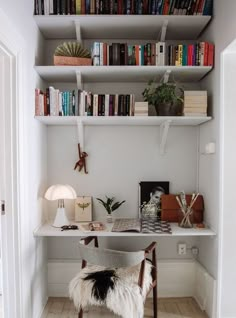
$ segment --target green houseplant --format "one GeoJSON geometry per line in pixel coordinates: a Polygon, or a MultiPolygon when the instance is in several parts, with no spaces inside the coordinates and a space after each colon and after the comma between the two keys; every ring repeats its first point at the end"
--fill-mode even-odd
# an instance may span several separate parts
{"type": "Polygon", "coordinates": [[[149,106],[154,105],[157,115],[162,116],[178,116],[182,115],[183,105],[183,89],[178,87],[175,83],[158,83],[153,80],[149,80],[147,87],[144,89],[143,93],[144,100],[148,102],[149,106]]]}
{"type": "Polygon", "coordinates": [[[112,222],[112,218],[111,213],[119,208],[125,201],[126,200],[124,200],[120,202],[114,202],[115,200],[115,198],[113,197],[110,198],[106,196],[106,200],[105,201],[99,198],[95,198],[100,202],[98,203],[102,204],[105,209],[107,213],[107,220],[108,222],[112,222]]]}

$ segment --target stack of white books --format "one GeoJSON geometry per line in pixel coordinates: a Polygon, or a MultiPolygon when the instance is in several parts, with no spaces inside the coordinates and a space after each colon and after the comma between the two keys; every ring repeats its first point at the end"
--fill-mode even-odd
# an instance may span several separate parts
{"type": "Polygon", "coordinates": [[[134,116],[148,116],[148,102],[135,102],[134,116]]]}
{"type": "Polygon", "coordinates": [[[207,116],[207,91],[184,91],[184,111],[183,109],[184,116],[207,116]]]}

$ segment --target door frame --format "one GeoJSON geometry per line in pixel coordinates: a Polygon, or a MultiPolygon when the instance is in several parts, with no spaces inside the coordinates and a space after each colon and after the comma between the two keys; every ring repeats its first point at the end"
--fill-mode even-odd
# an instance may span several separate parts
{"type": "Polygon", "coordinates": [[[24,170],[24,150],[25,144],[23,116],[23,102],[24,98],[23,81],[23,59],[24,41],[4,12],[0,8],[0,18],[1,22],[0,37],[0,52],[3,57],[8,77],[3,86],[6,91],[5,97],[9,100],[5,106],[6,112],[4,113],[5,131],[7,135],[7,140],[5,137],[6,156],[5,167],[6,177],[5,198],[6,206],[6,215],[1,217],[3,234],[2,249],[3,289],[4,313],[4,318],[11,318],[16,317],[20,318],[27,317],[26,311],[23,298],[23,270],[22,247],[23,237],[28,234],[21,216],[24,210],[25,202],[25,182],[26,180],[24,170]]]}

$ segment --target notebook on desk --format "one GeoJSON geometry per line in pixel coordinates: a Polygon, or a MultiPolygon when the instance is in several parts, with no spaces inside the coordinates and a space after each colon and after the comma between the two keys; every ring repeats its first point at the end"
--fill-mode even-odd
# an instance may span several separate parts
{"type": "Polygon", "coordinates": [[[161,221],[160,218],[148,217],[149,218],[145,218],[137,219],[133,218],[127,219],[129,218],[116,219],[112,228],[112,232],[129,232],[148,233],[163,234],[165,233],[172,234],[171,227],[169,223],[165,221],[161,221]]]}

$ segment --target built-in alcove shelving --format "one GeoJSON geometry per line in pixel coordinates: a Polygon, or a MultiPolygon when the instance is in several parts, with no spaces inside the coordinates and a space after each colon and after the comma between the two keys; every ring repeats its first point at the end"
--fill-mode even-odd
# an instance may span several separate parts
{"type": "Polygon", "coordinates": [[[54,15],[49,16],[36,16],[34,17],[37,24],[45,39],[71,39],[75,38],[88,39],[139,39],[158,40],[158,36],[164,27],[165,31],[165,40],[196,40],[212,18],[209,16],[203,16],[197,15],[193,16],[169,15],[72,15],[68,16],[54,15]]]}

